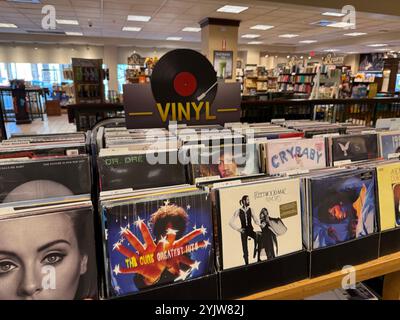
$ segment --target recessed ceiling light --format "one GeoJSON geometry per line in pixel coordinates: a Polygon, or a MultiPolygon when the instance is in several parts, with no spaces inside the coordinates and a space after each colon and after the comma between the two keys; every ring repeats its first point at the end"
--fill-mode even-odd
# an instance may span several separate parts
{"type": "Polygon", "coordinates": [[[250,29],[257,30],[265,30],[263,31],[268,30],[274,28],[274,26],[268,25],[257,25],[250,27],[250,29]]]}
{"type": "Polygon", "coordinates": [[[387,48],[379,48],[374,50],[379,51],[383,51],[388,52],[393,49],[387,48]]]}
{"type": "Polygon", "coordinates": [[[280,38],[294,38],[300,36],[296,34],[282,34],[284,35],[279,35],[280,38]]]}
{"type": "Polygon", "coordinates": [[[322,51],[326,52],[337,52],[341,50],[338,49],[326,49],[322,51]]]}
{"type": "Polygon", "coordinates": [[[325,12],[323,13],[322,14],[322,15],[327,16],[342,17],[346,15],[344,13],[334,12],[325,12]]]}
{"type": "Polygon", "coordinates": [[[178,41],[182,40],[182,37],[167,37],[166,40],[173,41],[178,41]]]}
{"type": "Polygon", "coordinates": [[[300,59],[304,59],[304,57],[302,56],[300,56],[300,59]]]}
{"type": "Polygon", "coordinates": [[[127,20],[130,21],[134,21],[147,22],[151,20],[151,17],[149,16],[132,15],[128,15],[128,16],[127,20]]]}
{"type": "Polygon", "coordinates": [[[327,27],[340,28],[344,28],[356,26],[355,25],[354,23],[340,22],[333,22],[335,23],[328,24],[327,27]]]}
{"type": "Polygon", "coordinates": [[[56,19],[57,24],[68,25],[79,25],[79,22],[76,20],[60,19],[56,19]]]}
{"type": "Polygon", "coordinates": [[[260,35],[254,34],[245,34],[240,37],[245,38],[254,39],[260,37],[260,35]]]}
{"type": "Polygon", "coordinates": [[[301,40],[303,41],[299,41],[299,43],[308,44],[315,43],[318,41],[316,40],[301,40]]]}
{"type": "Polygon", "coordinates": [[[370,47],[384,47],[389,45],[386,44],[371,44],[366,46],[370,47]]]}
{"type": "Polygon", "coordinates": [[[14,24],[10,23],[0,23],[0,28],[18,28],[18,26],[14,24]]]}
{"type": "Polygon", "coordinates": [[[142,28],[140,27],[131,27],[125,26],[127,27],[123,27],[122,31],[126,31],[137,32],[141,31],[142,28]]]}
{"type": "Polygon", "coordinates": [[[264,42],[258,41],[251,41],[247,43],[250,45],[256,45],[261,44],[264,42]]]}
{"type": "Polygon", "coordinates": [[[83,33],[81,32],[66,32],[64,33],[68,36],[83,36],[83,33]]]}
{"type": "Polygon", "coordinates": [[[311,60],[313,58],[310,56],[309,55],[308,60],[311,60]]]}
{"type": "Polygon", "coordinates": [[[217,12],[234,13],[238,14],[248,9],[248,7],[240,6],[238,6],[226,5],[222,7],[218,9],[217,8],[217,12]]]}
{"type": "Polygon", "coordinates": [[[359,32],[355,32],[351,33],[343,34],[346,36],[351,36],[355,37],[358,36],[367,35],[367,33],[359,32]]]}
{"type": "Polygon", "coordinates": [[[290,55],[288,55],[287,58],[288,60],[290,57],[290,55]]]}
{"type": "Polygon", "coordinates": [[[186,27],[182,29],[182,31],[187,32],[200,32],[201,30],[201,28],[195,27],[186,27]]]}

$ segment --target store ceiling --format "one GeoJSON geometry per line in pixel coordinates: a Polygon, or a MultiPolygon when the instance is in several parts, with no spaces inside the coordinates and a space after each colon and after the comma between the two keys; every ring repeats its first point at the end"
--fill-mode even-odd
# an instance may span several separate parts
{"type": "MultiPolygon", "coordinates": [[[[357,12],[356,30],[345,30],[341,28],[324,27],[312,24],[320,20],[341,21],[341,17],[322,16],[323,12],[332,11],[339,12],[338,9],[323,8],[312,6],[302,6],[265,1],[182,0],[42,0],[40,4],[23,3],[11,1],[0,1],[0,23],[13,23],[19,28],[0,28],[0,41],[46,41],[76,43],[94,43],[112,41],[123,45],[145,43],[149,46],[159,47],[168,46],[171,42],[166,41],[166,37],[182,37],[182,47],[186,43],[200,46],[201,32],[185,32],[181,30],[186,27],[198,27],[198,22],[205,17],[227,18],[241,20],[239,41],[241,48],[254,46],[247,43],[257,40],[263,43],[257,46],[263,51],[288,52],[308,52],[312,50],[319,52],[329,49],[335,49],[339,52],[368,52],[389,49],[400,51],[400,17],[362,12],[357,12]],[[82,32],[84,37],[60,35],[46,36],[34,35],[35,32],[43,32],[41,27],[42,17],[42,7],[48,4],[56,6],[57,19],[77,20],[80,25],[57,25],[57,32],[82,32]],[[216,12],[217,9],[227,4],[245,6],[249,8],[239,14],[216,12]],[[127,15],[151,16],[150,22],[129,22],[127,15]],[[258,24],[275,26],[266,31],[249,29],[258,24]],[[365,32],[367,35],[355,37],[344,36],[344,33],[365,32]],[[240,36],[250,33],[260,35],[257,39],[245,39],[240,36]],[[138,27],[142,30],[138,32],[121,31],[125,27],[138,27]],[[367,44],[382,43],[388,45],[381,48],[368,47],[367,44]],[[298,34],[296,38],[280,38],[284,34],[298,34]],[[300,44],[304,40],[317,40],[312,44],[300,44]]],[[[174,45],[181,46],[175,40],[174,45]]]]}

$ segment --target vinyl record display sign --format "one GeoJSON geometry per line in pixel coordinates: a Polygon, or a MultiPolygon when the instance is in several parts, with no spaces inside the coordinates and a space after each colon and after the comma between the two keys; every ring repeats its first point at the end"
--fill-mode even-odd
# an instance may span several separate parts
{"type": "Polygon", "coordinates": [[[221,124],[240,120],[240,83],[226,83],[218,81],[214,68],[207,58],[197,51],[186,49],[177,49],[167,53],[158,61],[153,71],[150,84],[130,84],[124,85],[124,100],[127,123],[127,128],[141,128],[168,127],[170,121],[189,124],[221,124]]]}

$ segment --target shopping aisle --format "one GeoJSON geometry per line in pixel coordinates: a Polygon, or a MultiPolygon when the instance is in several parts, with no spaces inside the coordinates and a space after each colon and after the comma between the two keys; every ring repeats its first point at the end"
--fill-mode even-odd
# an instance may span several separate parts
{"type": "Polygon", "coordinates": [[[64,114],[60,116],[54,116],[50,117],[44,116],[44,122],[40,119],[36,119],[30,124],[16,125],[15,121],[6,123],[6,129],[9,138],[13,134],[17,133],[32,134],[38,134],[61,133],[67,133],[76,132],[76,128],[75,124],[68,122],[68,114],[64,114]]]}

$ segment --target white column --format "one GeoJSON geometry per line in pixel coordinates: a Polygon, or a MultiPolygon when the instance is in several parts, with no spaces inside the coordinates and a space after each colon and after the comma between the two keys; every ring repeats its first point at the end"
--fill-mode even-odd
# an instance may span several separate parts
{"type": "Polygon", "coordinates": [[[109,84],[109,90],[113,90],[118,91],[118,78],[117,74],[118,54],[118,48],[115,46],[104,46],[104,58],[103,63],[106,64],[109,70],[109,77],[110,75],[109,84]]]}

